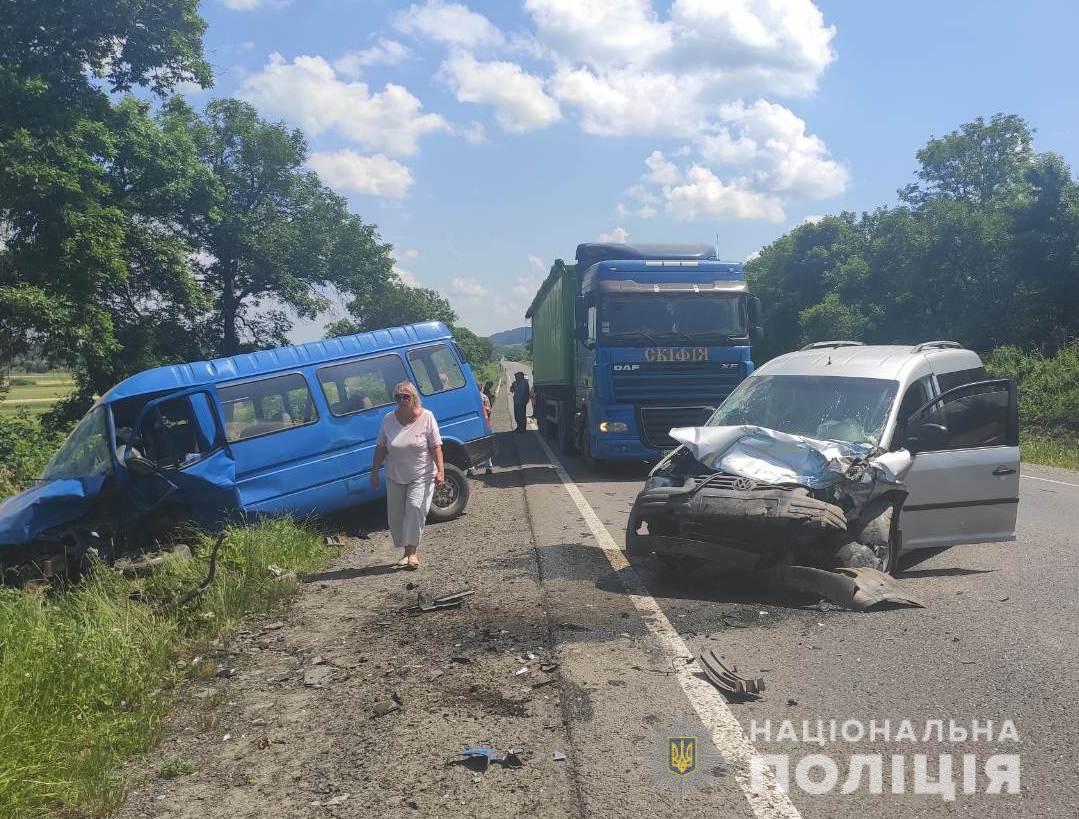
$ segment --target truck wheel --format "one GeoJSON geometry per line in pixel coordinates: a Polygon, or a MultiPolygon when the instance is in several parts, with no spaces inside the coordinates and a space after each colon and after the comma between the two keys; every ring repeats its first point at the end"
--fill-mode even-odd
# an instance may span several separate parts
{"type": "Polygon", "coordinates": [[[857,558],[860,551],[854,548],[860,545],[869,549],[880,564],[880,570],[889,574],[894,573],[898,562],[900,543],[900,537],[898,525],[899,505],[895,500],[888,498],[880,498],[870,503],[863,512],[860,523],[850,530],[850,535],[853,542],[846,544],[837,552],[837,557],[842,565],[849,562],[848,558],[857,558]]]}
{"type": "Polygon", "coordinates": [[[454,465],[446,463],[444,467],[445,483],[440,487],[436,487],[429,512],[427,518],[429,522],[444,522],[454,519],[464,512],[470,496],[470,487],[467,477],[463,471],[454,465]]]}

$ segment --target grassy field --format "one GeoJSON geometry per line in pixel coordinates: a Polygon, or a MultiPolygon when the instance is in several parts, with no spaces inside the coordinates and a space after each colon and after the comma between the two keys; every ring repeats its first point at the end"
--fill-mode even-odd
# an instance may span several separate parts
{"type": "MultiPolygon", "coordinates": [[[[114,570],[101,568],[77,587],[63,593],[0,589],[0,811],[2,819],[53,816],[105,816],[124,802],[125,784],[120,774],[122,761],[151,747],[158,738],[175,684],[185,676],[213,677],[217,659],[192,660],[193,656],[213,654],[210,641],[235,629],[246,615],[270,612],[298,589],[297,575],[323,567],[333,554],[317,533],[281,519],[231,530],[223,545],[213,586],[191,603],[177,609],[168,605],[206,575],[210,541],[202,537],[195,558],[171,556],[161,572],[141,580],[127,580],[114,570]]],[[[181,759],[158,773],[163,777],[184,775],[193,769],[181,759]]],[[[208,719],[220,703],[206,702],[208,719]]]]}
{"type": "Polygon", "coordinates": [[[1021,447],[1022,461],[1030,463],[1051,466],[1074,470],[1079,470],[1079,438],[1068,439],[1056,437],[1051,437],[1034,434],[1023,434],[1021,438],[1021,447]]]}
{"type": "Polygon", "coordinates": [[[69,372],[61,371],[52,371],[47,373],[35,374],[15,374],[10,377],[11,385],[5,398],[0,403],[0,415],[11,415],[23,408],[34,414],[43,414],[59,399],[69,394],[75,385],[69,372]]]}

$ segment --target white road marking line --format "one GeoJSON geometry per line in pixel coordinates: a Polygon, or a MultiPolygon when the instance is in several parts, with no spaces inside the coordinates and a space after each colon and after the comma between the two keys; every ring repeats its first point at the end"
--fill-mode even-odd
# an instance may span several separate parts
{"type": "Polygon", "coordinates": [[[1061,485],[1077,488],[1079,488],[1079,484],[1044,478],[1023,474],[1020,476],[1027,479],[1051,483],[1061,485]]]}
{"type": "Polygon", "coordinates": [[[759,755],[748,739],[721,694],[709,683],[696,675],[699,670],[696,663],[686,664],[683,659],[693,655],[650,594],[606,528],[542,436],[536,436],[543,450],[613,569],[617,571],[635,607],[643,616],[643,620],[670,660],[681,688],[704,725],[710,731],[715,745],[729,765],[753,812],[758,819],[801,819],[801,815],[784,791],[779,787],[767,766],[763,766],[762,787],[758,793],[750,787],[751,761],[759,755]]]}

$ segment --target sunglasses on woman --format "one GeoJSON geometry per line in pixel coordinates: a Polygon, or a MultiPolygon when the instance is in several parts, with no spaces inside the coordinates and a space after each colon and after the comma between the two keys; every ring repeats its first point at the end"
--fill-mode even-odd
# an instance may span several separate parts
{"type": "Polygon", "coordinates": [[[408,393],[398,393],[393,396],[397,402],[403,402],[412,400],[412,395],[408,393]]]}

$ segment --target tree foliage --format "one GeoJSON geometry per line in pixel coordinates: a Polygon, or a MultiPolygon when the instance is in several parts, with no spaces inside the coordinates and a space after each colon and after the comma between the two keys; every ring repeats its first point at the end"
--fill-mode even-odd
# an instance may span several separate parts
{"type": "Polygon", "coordinates": [[[494,348],[488,340],[457,324],[458,317],[447,299],[435,290],[408,286],[394,274],[374,291],[353,297],[348,304],[350,318],[338,319],[325,327],[327,338],[369,331],[382,328],[438,320],[449,326],[464,357],[476,369],[494,361],[494,348]]]}
{"type": "Polygon", "coordinates": [[[457,320],[457,315],[447,299],[436,291],[426,288],[410,287],[402,282],[395,275],[371,292],[353,296],[347,306],[350,317],[335,321],[326,327],[326,332],[329,337],[369,331],[381,328],[428,321],[439,321],[452,326],[457,320]]]}
{"type": "Polygon", "coordinates": [[[765,359],[814,341],[845,337],[872,343],[909,343],[946,337],[982,351],[1009,344],[1037,348],[1050,355],[1079,333],[1079,188],[1060,156],[1033,152],[1031,130],[1019,116],[996,115],[989,121],[978,119],[941,138],[932,140],[918,153],[917,180],[900,191],[901,204],[858,215],[847,212],[798,227],[769,245],[748,267],[750,282],[764,304],[766,335],[756,354],[765,359]]]}
{"type": "MultiPolygon", "coordinates": [[[[41,0],[30,3],[6,2],[0,27],[0,357],[7,360],[37,344],[53,356],[86,362],[77,377],[83,403],[120,367],[134,323],[164,321],[194,305],[195,289],[184,264],[186,248],[174,228],[175,207],[190,183],[187,148],[155,129],[147,104],[128,97],[116,104],[108,95],[142,86],[162,96],[181,81],[210,82],[210,69],[201,55],[204,23],[197,13],[197,0],[105,0],[89,3],[41,0]]],[[[134,357],[142,356],[150,345],[143,342],[134,357]]]]}
{"type": "Polygon", "coordinates": [[[211,102],[199,117],[181,100],[173,99],[161,115],[163,132],[193,141],[201,181],[181,215],[186,237],[195,254],[191,261],[210,311],[203,321],[203,345],[217,355],[231,355],[244,350],[285,344],[292,322],[288,312],[311,320],[329,304],[329,294],[336,290],[362,300],[384,287],[391,277],[390,246],[382,242],[374,228],[349,211],[345,200],[321,183],[316,174],[303,169],[308,150],[302,132],[260,119],[252,105],[228,98],[211,102]]]}

